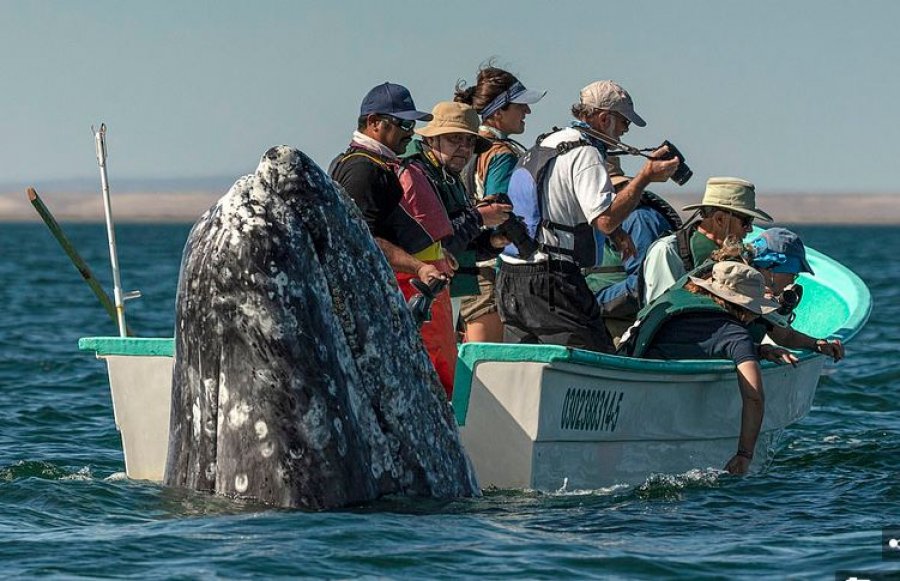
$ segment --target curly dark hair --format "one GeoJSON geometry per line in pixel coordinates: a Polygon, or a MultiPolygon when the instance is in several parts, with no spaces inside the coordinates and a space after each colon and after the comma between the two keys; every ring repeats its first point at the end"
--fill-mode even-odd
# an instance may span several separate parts
{"type": "MultiPolygon", "coordinates": [[[[510,88],[518,80],[512,73],[494,66],[491,60],[479,69],[475,85],[467,87],[464,80],[458,81],[455,88],[454,101],[471,105],[476,111],[480,112],[486,107],[499,95],[510,88]]],[[[501,109],[507,109],[507,105],[501,109]]]]}

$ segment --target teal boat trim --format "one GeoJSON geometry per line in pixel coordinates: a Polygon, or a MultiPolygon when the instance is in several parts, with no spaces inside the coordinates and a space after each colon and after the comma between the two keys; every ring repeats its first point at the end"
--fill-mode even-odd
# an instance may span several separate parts
{"type": "Polygon", "coordinates": [[[83,351],[94,351],[97,356],[151,356],[174,357],[174,338],[134,338],[112,337],[89,337],[79,339],[78,348],[83,351]]]}
{"type": "MultiPolygon", "coordinates": [[[[554,345],[525,345],[473,343],[460,345],[452,402],[458,425],[464,426],[467,413],[474,371],[478,364],[484,362],[525,362],[550,364],[561,363],[575,364],[615,371],[625,371],[647,373],[662,373],[675,376],[686,375],[734,373],[735,365],[730,360],[670,360],[644,359],[606,354],[554,345]]],[[[803,360],[821,356],[812,352],[797,352],[798,359],[803,360]]],[[[778,366],[775,362],[765,361],[760,364],[765,368],[778,366]]]]}
{"type": "MultiPolygon", "coordinates": [[[[458,425],[464,426],[468,409],[472,380],[476,366],[482,362],[507,362],[570,363],[616,371],[662,373],[675,376],[697,374],[733,373],[736,366],[729,360],[657,360],[630,358],[551,345],[521,345],[481,343],[460,345],[452,402],[458,425]]],[[[799,282],[804,286],[804,297],[798,309],[796,329],[813,337],[837,339],[847,342],[857,335],[867,321],[872,309],[871,295],[867,287],[857,275],[841,264],[813,249],[807,248],[807,257],[815,271],[815,276],[801,275],[799,282]]],[[[795,353],[801,361],[822,356],[814,352],[800,351],[795,353]]],[[[778,366],[774,362],[762,361],[763,369],[778,366]]]]}
{"type": "MultiPolygon", "coordinates": [[[[694,374],[733,373],[734,363],[724,360],[654,360],[629,358],[551,345],[525,345],[474,343],[460,345],[452,403],[458,424],[465,425],[474,371],[479,362],[523,362],[576,364],[616,371],[663,373],[676,376],[694,374]]],[[[838,338],[845,342],[853,338],[862,328],[868,319],[872,308],[871,296],[867,287],[859,277],[841,264],[813,249],[807,247],[807,257],[816,273],[814,277],[802,274],[800,281],[804,287],[804,298],[798,310],[798,320],[795,328],[814,337],[838,338]]],[[[160,338],[88,337],[79,340],[79,350],[95,352],[99,356],[174,356],[174,338],[160,338]]],[[[819,356],[810,352],[797,352],[801,360],[819,356]]],[[[776,366],[771,362],[763,362],[763,368],[776,366]]]]}

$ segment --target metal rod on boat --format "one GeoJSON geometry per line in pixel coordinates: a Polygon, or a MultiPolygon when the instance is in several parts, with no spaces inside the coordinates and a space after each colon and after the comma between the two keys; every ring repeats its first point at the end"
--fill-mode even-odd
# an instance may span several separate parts
{"type": "Polygon", "coordinates": [[[121,286],[116,242],[112,215],[106,164],[107,154],[105,137],[106,133],[106,125],[102,122],[98,131],[91,128],[94,133],[97,157],[100,169],[102,191],[112,269],[114,289],[114,296],[116,315],[120,336],[127,337],[127,329],[125,321],[124,300],[141,296],[137,292],[124,295],[121,286]]]}
{"type": "MultiPolygon", "coordinates": [[[[34,188],[27,188],[27,195],[29,200],[50,231],[105,309],[113,322],[118,323],[114,304],[99,282],[94,276],[90,268],[71,243],[54,217],[34,188]]],[[[133,335],[132,331],[125,326],[129,335],[133,335]]]]}

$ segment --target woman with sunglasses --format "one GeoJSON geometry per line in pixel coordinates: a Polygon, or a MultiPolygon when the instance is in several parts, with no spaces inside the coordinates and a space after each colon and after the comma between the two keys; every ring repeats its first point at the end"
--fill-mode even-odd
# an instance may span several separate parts
{"type": "MultiPolygon", "coordinates": [[[[547,92],[528,90],[512,73],[488,64],[479,70],[475,84],[466,88],[459,83],[453,100],[473,106],[480,116],[479,134],[490,142],[490,147],[471,161],[463,172],[466,188],[473,202],[483,207],[505,198],[510,178],[519,158],[525,153],[525,147],[510,137],[524,133],[526,116],[531,113],[530,105],[541,100],[547,92]]],[[[503,326],[498,313],[494,290],[495,274],[495,260],[481,261],[477,266],[478,295],[465,298],[462,302],[460,315],[465,325],[466,342],[503,342],[503,326]]]]}

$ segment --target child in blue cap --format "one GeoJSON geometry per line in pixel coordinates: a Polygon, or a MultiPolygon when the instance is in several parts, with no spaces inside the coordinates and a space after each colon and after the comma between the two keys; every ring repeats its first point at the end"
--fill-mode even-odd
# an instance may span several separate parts
{"type": "MultiPolygon", "coordinates": [[[[797,234],[785,228],[771,228],[766,230],[750,243],[752,251],[751,265],[762,274],[766,282],[768,292],[785,306],[789,305],[788,312],[799,303],[803,289],[794,283],[801,272],[815,274],[806,257],[805,245],[797,234]]],[[[844,357],[844,347],[839,340],[816,339],[793,329],[789,324],[785,326],[775,325],[767,325],[767,333],[776,344],[787,348],[812,350],[832,358],[836,362],[844,357]]]]}

